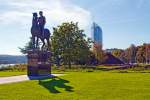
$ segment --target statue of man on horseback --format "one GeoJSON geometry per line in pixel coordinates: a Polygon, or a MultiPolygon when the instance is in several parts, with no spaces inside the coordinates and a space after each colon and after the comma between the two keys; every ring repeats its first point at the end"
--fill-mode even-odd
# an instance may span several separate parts
{"type": "Polygon", "coordinates": [[[40,17],[38,18],[38,22],[41,33],[42,37],[44,35],[44,31],[43,33],[44,30],[44,27],[46,23],[46,19],[44,15],[43,17],[43,12],[41,10],[39,13],[40,17]]]}
{"type": "Polygon", "coordinates": [[[40,17],[38,17],[37,13],[33,13],[32,25],[31,29],[32,39],[33,49],[34,49],[38,48],[39,44],[38,45],[39,41],[39,38],[42,42],[43,43],[41,48],[44,49],[45,45],[45,38],[47,42],[47,49],[51,48],[50,47],[50,42],[49,41],[51,33],[50,33],[49,29],[45,28],[44,27],[46,23],[46,19],[43,15],[43,13],[41,10],[39,13],[40,17]]]}

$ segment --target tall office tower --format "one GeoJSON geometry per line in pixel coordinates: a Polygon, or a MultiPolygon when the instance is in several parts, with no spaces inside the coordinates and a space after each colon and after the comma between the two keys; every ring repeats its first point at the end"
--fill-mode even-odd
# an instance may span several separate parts
{"type": "Polygon", "coordinates": [[[102,45],[102,30],[100,26],[95,23],[93,23],[92,28],[92,38],[94,42],[98,45],[102,45]]]}
{"type": "Polygon", "coordinates": [[[95,56],[100,63],[102,60],[103,55],[102,46],[102,30],[100,26],[95,23],[93,23],[92,28],[92,39],[94,43],[93,42],[93,47],[92,48],[95,55],[95,56]]]}

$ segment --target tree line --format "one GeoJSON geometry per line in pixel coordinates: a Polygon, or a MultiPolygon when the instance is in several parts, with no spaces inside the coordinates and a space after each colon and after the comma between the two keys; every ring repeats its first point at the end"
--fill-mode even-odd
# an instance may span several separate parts
{"type": "Polygon", "coordinates": [[[126,63],[150,63],[150,44],[143,43],[145,44],[139,46],[135,46],[133,43],[131,46],[124,50],[120,49],[115,49],[112,51],[112,55],[113,55],[121,60],[126,63]]]}

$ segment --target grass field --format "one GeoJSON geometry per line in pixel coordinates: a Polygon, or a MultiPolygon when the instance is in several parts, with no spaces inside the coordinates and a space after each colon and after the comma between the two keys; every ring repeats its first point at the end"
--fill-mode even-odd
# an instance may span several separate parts
{"type": "Polygon", "coordinates": [[[22,71],[24,72],[14,71],[0,71],[0,77],[15,76],[18,75],[23,75],[27,73],[28,72],[22,71]]]}
{"type": "Polygon", "coordinates": [[[120,73],[116,71],[100,71],[98,72],[70,72],[65,75],[58,78],[40,80],[25,81],[25,82],[6,84],[0,85],[0,100],[150,100],[150,73],[137,73],[139,72],[133,73],[120,73]]]}

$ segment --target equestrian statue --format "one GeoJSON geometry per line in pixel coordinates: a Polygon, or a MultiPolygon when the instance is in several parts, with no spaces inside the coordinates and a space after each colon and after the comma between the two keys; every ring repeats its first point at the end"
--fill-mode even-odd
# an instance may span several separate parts
{"type": "Polygon", "coordinates": [[[50,49],[50,41],[49,41],[51,33],[50,33],[49,29],[45,28],[44,27],[46,23],[46,19],[44,15],[43,17],[43,13],[41,10],[39,13],[40,17],[39,18],[37,13],[33,13],[32,26],[31,28],[32,40],[33,49],[37,49],[39,45],[39,38],[42,42],[42,46],[41,49],[43,50],[44,49],[46,45],[45,40],[47,41],[47,49],[50,49]]]}

